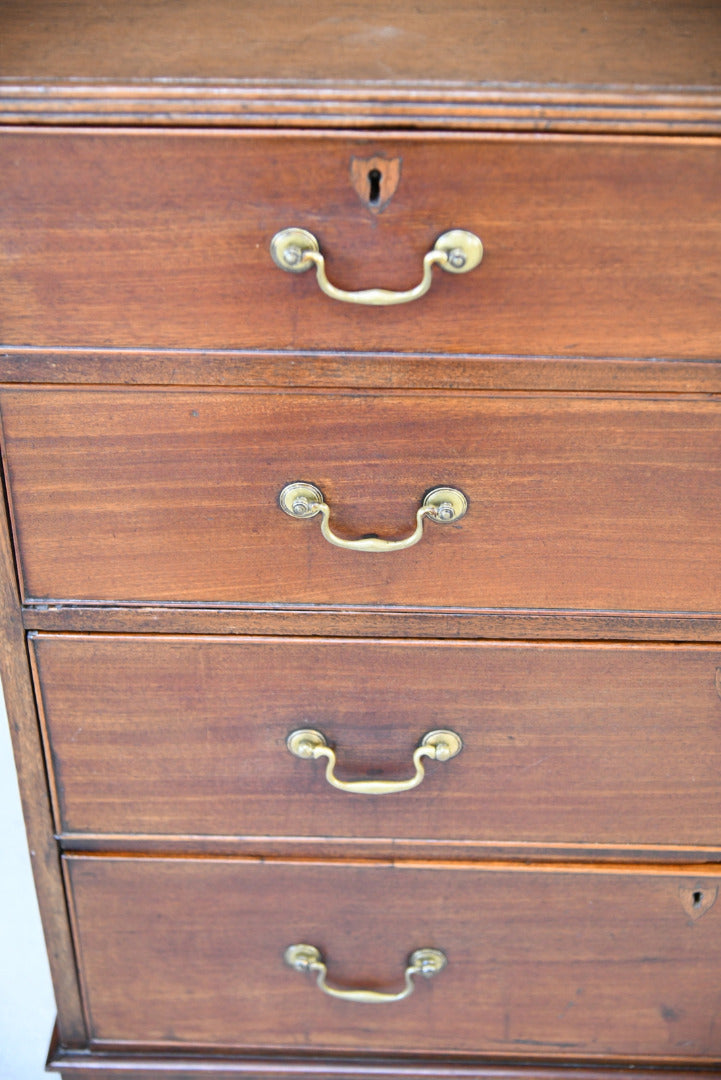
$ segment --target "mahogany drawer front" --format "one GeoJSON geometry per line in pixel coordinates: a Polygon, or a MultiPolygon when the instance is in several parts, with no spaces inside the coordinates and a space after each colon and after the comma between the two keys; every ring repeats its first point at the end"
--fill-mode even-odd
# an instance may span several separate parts
{"type": "Polygon", "coordinates": [[[696,877],[682,872],[647,873],[460,866],[437,869],[400,864],[337,864],[71,856],[65,858],[81,975],[92,1040],[164,1046],[283,1047],[304,1050],[355,1050],[549,1057],[709,1059],[721,1054],[721,1036],[715,1020],[721,923],[717,876],[696,877]],[[331,999],[319,990],[312,976],[298,973],[284,963],[284,951],[293,944],[316,945],[327,964],[329,986],[397,993],[409,954],[423,947],[442,951],[448,965],[402,1001],[370,1004],[331,999]]]}
{"type": "Polygon", "coordinates": [[[508,393],[252,392],[6,388],[0,392],[7,476],[25,599],[36,601],[321,605],[353,605],[431,609],[565,609],[615,611],[721,611],[721,565],[718,559],[718,510],[721,491],[721,403],[718,399],[508,393]],[[310,481],[319,487],[331,509],[331,526],[339,537],[354,539],[372,532],[392,540],[411,535],[424,493],[440,484],[456,487],[468,498],[468,512],[459,522],[443,525],[426,520],[422,541],[407,550],[377,553],[338,548],[321,537],[319,519],[296,520],[281,511],[278,494],[292,481],[310,481]]]}
{"type": "MultiPolygon", "coordinates": [[[[223,133],[23,132],[7,132],[0,181],[3,192],[3,344],[43,346],[326,349],[477,353],[714,358],[721,356],[718,310],[721,305],[721,145],[714,139],[514,136],[324,136],[223,133]],[[321,296],[312,273],[285,274],[272,263],[268,247],[276,231],[293,226],[310,230],[321,244],[331,282],[349,291],[376,286],[403,291],[420,281],[422,259],[441,233],[457,227],[475,232],[486,247],[481,266],[462,277],[435,269],[431,291],[416,303],[369,310],[321,296]],[[391,179],[400,170],[398,188],[381,211],[369,207],[364,187],[373,157],[391,179]],[[351,182],[351,168],[360,174],[362,199],[351,182]]],[[[383,178],[379,207],[388,195],[383,178]]]]}
{"type": "Polygon", "coordinates": [[[39,635],[30,638],[60,832],[141,836],[183,835],[377,838],[440,841],[564,843],[717,846],[721,829],[721,700],[715,683],[721,674],[721,648],[700,646],[544,645],[509,643],[39,635]],[[460,736],[464,749],[449,761],[425,761],[425,777],[416,789],[380,795],[335,790],[325,779],[326,760],[298,760],[285,745],[289,733],[307,727],[321,732],[337,753],[335,776],[343,782],[405,780],[414,776],[412,753],[427,732],[444,728],[460,736]]]}

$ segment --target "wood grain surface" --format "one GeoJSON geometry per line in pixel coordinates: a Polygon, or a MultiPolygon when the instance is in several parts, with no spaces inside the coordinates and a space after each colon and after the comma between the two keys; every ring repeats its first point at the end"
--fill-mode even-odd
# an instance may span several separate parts
{"type": "Polygon", "coordinates": [[[26,598],[41,600],[324,605],[435,609],[524,608],[718,613],[721,609],[721,573],[717,556],[721,453],[721,408],[714,398],[382,393],[284,393],[6,388],[0,396],[10,497],[26,598]],[[332,509],[331,523],[339,535],[350,538],[376,533],[392,540],[410,534],[424,493],[437,485],[455,485],[469,498],[469,513],[454,526],[427,523],[420,543],[402,552],[373,553],[341,550],[321,538],[318,520],[294,521],[280,510],[277,497],[286,483],[302,480],[318,485],[332,509]]]}
{"type": "Polygon", "coordinates": [[[8,345],[91,347],[253,348],[414,351],[452,353],[711,359],[721,356],[718,310],[721,305],[721,147],[716,139],[635,138],[346,136],[94,132],[83,134],[38,130],[3,135],[0,269],[4,280],[0,341],[8,345]],[[486,245],[482,265],[464,276],[435,271],[432,289],[420,301],[388,308],[369,308],[333,301],[320,293],[312,272],[294,276],[275,267],[268,250],[272,236],[287,226],[301,226],[318,236],[332,283],[351,291],[376,285],[403,291],[420,281],[422,258],[443,231],[470,228],[486,245]],[[402,159],[399,188],[382,213],[374,213],[357,195],[350,176],[353,157],[402,159]]]}
{"type": "Polygon", "coordinates": [[[686,913],[684,897],[698,893],[701,907],[717,895],[718,875],[492,868],[368,865],[66,856],[89,1024],[96,1044],[132,1043],[137,1047],[283,1047],[295,1050],[352,1050],[532,1058],[697,1061],[718,1058],[721,1037],[714,1023],[718,991],[717,956],[721,938],[721,908],[717,899],[697,918],[686,913]],[[439,948],[447,954],[448,967],[403,1002],[380,1007],[327,999],[310,979],[283,965],[284,949],[295,942],[315,944],[326,957],[333,986],[396,990],[409,954],[419,947],[439,948]]]}
{"type": "MultiPolygon", "coordinates": [[[[58,1032],[66,1047],[82,1047],[87,1039],[70,929],[58,847],[55,841],[51,805],[25,635],[21,614],[14,554],[4,504],[0,510],[0,671],[29,849],[29,855],[46,944],[53,989],[59,1009],[58,1032]]],[[[4,879],[3,888],[10,895],[14,887],[13,880],[4,879]]],[[[9,823],[3,819],[2,830],[9,829],[9,823]]]]}
{"type": "Polygon", "coordinates": [[[439,841],[533,843],[540,852],[544,844],[717,845],[721,828],[721,649],[708,647],[544,645],[273,639],[37,635],[30,638],[60,832],[70,833],[284,837],[323,837],[428,840],[431,854],[439,841]],[[349,794],[332,789],[324,779],[324,762],[299,761],[285,748],[287,734],[303,726],[319,729],[336,749],[341,780],[399,780],[413,775],[412,752],[426,731],[449,727],[464,740],[461,754],[447,763],[427,763],[424,782],[413,791],[381,796],[349,794]]]}
{"type": "Polygon", "coordinates": [[[229,0],[176,0],[170,8],[160,0],[127,0],[122,5],[100,8],[90,0],[68,0],[60,7],[49,0],[7,0],[2,6],[0,60],[3,75],[9,78],[196,79],[319,79],[436,80],[483,82],[613,83],[704,87],[719,81],[718,53],[721,48],[721,20],[713,2],[665,0],[633,7],[621,0],[612,0],[601,9],[590,0],[540,2],[524,0],[454,0],[451,18],[442,4],[397,0],[391,9],[379,0],[367,0],[362,7],[325,0],[246,0],[241,6],[229,0]],[[443,69],[431,61],[438,46],[443,48],[443,69]]]}
{"type": "Polygon", "coordinates": [[[0,407],[9,521],[0,529],[0,662],[60,1016],[50,1066],[67,1080],[273,1077],[277,1080],[654,1080],[719,1075],[721,588],[718,548],[721,489],[721,6],[713,0],[472,0],[350,4],[333,0],[129,0],[121,4],[8,0],[0,8],[0,407]],[[435,270],[431,292],[416,304],[372,310],[329,301],[310,274],[286,275],[269,258],[270,237],[291,225],[317,235],[332,282],[346,289],[414,286],[425,254],[443,230],[469,228],[484,241],[483,264],[462,277],[435,270]],[[470,512],[453,528],[428,523],[419,546],[384,556],[338,550],[321,539],[318,521],[292,521],[278,509],[279,489],[297,479],[320,486],[339,536],[406,536],[425,491],[449,483],[466,492],[470,512]],[[320,728],[336,748],[341,778],[406,777],[420,735],[447,725],[465,741],[457,759],[431,764],[418,790],[388,797],[349,796],[326,785],[321,763],[293,759],[284,740],[299,725],[320,728]],[[449,966],[402,1003],[381,1008],[332,1000],[282,963],[284,948],[299,941],[320,947],[334,986],[398,990],[409,952],[425,945],[445,950],[449,966]],[[380,169],[378,201],[365,197],[370,168],[380,169]]]}
{"type": "Polygon", "coordinates": [[[0,383],[147,385],[313,388],[341,387],[370,389],[525,390],[678,393],[721,393],[721,360],[686,361],[670,359],[526,357],[435,354],[294,351],[158,349],[46,349],[6,345],[0,347],[0,383]]]}
{"type": "Polygon", "coordinates": [[[360,6],[330,0],[250,2],[177,0],[171,5],[155,0],[99,7],[90,0],[68,0],[60,5],[41,0],[14,1],[0,9],[0,119],[11,122],[214,124],[457,127],[556,130],[721,130],[718,56],[721,51],[721,20],[714,0],[669,0],[631,5],[615,0],[600,7],[591,0],[542,3],[462,0],[453,4],[369,1],[360,6]]]}
{"type": "Polygon", "coordinates": [[[721,615],[645,614],[485,609],[477,612],[466,611],[345,608],[208,607],[190,608],[178,605],[122,605],[50,604],[39,602],[23,608],[23,625],[29,630],[113,633],[231,634],[322,636],[370,638],[378,637],[465,640],[478,639],[718,643],[721,638],[721,615]]]}

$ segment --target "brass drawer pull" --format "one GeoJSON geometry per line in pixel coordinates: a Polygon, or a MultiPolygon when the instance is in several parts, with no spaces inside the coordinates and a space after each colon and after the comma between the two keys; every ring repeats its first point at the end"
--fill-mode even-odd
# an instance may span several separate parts
{"type": "Polygon", "coordinates": [[[325,269],[325,262],[317,238],[305,229],[297,228],[286,228],[277,233],[272,239],[270,247],[271,256],[278,267],[291,273],[302,273],[315,266],[318,285],[327,296],[342,302],[373,306],[385,306],[405,303],[422,297],[429,290],[432,280],[432,268],[435,263],[446,271],[457,274],[466,273],[478,266],[483,257],[483,245],[475,234],[459,229],[450,230],[437,238],[434,247],[423,257],[423,274],[419,285],[405,291],[395,291],[378,288],[350,291],[342,290],[329,282],[325,269]]]}
{"type": "Polygon", "coordinates": [[[462,750],[462,740],[455,732],[442,729],[430,731],[424,735],[413,753],[414,775],[408,779],[399,781],[366,780],[346,781],[339,780],[334,773],[337,760],[335,752],[328,744],[322,732],[314,729],[298,729],[290,734],[286,741],[287,748],[295,756],[301,759],[327,758],[325,777],[328,783],[339,790],[356,794],[377,795],[398,793],[410,790],[418,786],[425,776],[423,757],[442,762],[450,760],[462,750]]]}
{"type": "Polygon", "coordinates": [[[413,976],[421,975],[429,980],[446,966],[447,958],[440,950],[425,948],[414,951],[409,958],[404,974],[405,984],[404,989],[396,993],[388,993],[369,990],[340,990],[327,984],[327,969],[320,951],[314,945],[298,944],[287,947],[284,956],[284,961],[298,973],[316,973],[318,987],[326,994],[332,997],[351,1002],[371,1004],[386,1004],[403,1000],[412,994],[414,989],[413,976]]]}
{"type": "Polygon", "coordinates": [[[354,540],[346,540],[333,533],[329,524],[330,510],[319,488],[309,483],[297,482],[286,485],[280,493],[279,498],[280,507],[286,514],[297,519],[309,519],[321,513],[321,533],[328,542],[338,547],[371,552],[384,552],[404,549],[415,545],[423,536],[423,522],[425,517],[439,524],[453,523],[463,517],[467,509],[467,501],[463,493],[454,488],[440,487],[428,492],[416,514],[416,526],[414,532],[404,539],[391,541],[372,536],[354,540]]]}

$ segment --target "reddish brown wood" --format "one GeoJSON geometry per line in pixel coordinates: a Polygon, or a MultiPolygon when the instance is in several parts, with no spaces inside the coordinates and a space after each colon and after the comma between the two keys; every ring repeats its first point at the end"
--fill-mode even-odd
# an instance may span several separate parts
{"type": "Polygon", "coordinates": [[[394,93],[380,82],[358,84],[329,80],[319,89],[317,83],[285,83],[271,89],[261,80],[241,80],[219,84],[177,79],[168,83],[145,81],[114,85],[101,81],[54,80],[50,94],[47,84],[0,77],[0,123],[7,125],[110,126],[207,128],[384,130],[403,129],[473,131],[714,135],[721,133],[721,94],[717,87],[696,90],[629,87],[620,92],[586,85],[559,88],[539,85],[456,84],[419,82],[394,93]]]}
{"type": "Polygon", "coordinates": [[[215,834],[220,836],[347,837],[405,840],[554,844],[714,846],[721,832],[718,779],[721,768],[721,704],[714,685],[721,650],[703,647],[542,645],[220,638],[76,637],[37,635],[32,640],[57,807],[58,829],[64,832],[126,834],[215,834]],[[423,783],[411,792],[377,797],[340,793],[325,782],[323,762],[299,761],[284,746],[289,732],[302,727],[318,728],[336,749],[340,779],[400,779],[413,775],[411,756],[422,735],[435,728],[450,728],[464,740],[461,755],[445,764],[429,763],[423,783]]]}
{"type": "MultiPolygon", "coordinates": [[[[0,674],[17,770],[32,869],[45,936],[53,986],[59,1010],[58,1026],[64,1044],[72,1048],[85,1044],[86,1035],[80,1000],[57,845],[54,841],[52,815],[44,767],[43,752],[36,711],[17,589],[14,559],[3,505],[0,514],[0,674]]],[[[13,882],[6,882],[4,887],[11,890],[13,882]]]]}
{"type": "Polygon", "coordinates": [[[552,865],[571,862],[581,865],[622,863],[627,866],[664,865],[688,869],[721,863],[721,843],[711,846],[685,845],[681,848],[674,846],[582,843],[578,844],[459,840],[454,841],[412,840],[295,836],[275,837],[238,834],[230,836],[90,833],[59,833],[57,838],[62,851],[86,854],[215,856],[222,857],[246,856],[259,858],[352,860],[373,861],[389,857],[413,861],[421,857],[429,862],[447,863],[458,860],[476,860],[479,864],[487,860],[498,862],[539,861],[552,865]]]}
{"type": "Polygon", "coordinates": [[[264,1076],[287,1080],[548,1080],[716,1076],[721,1058],[717,1018],[719,922],[718,735],[721,599],[718,552],[720,416],[721,354],[721,142],[721,88],[721,8],[712,0],[386,3],[196,0],[109,4],[12,0],[0,6],[0,124],[0,280],[0,402],[26,609],[19,608],[9,536],[2,536],[7,637],[0,653],[61,1014],[51,1065],[68,1080],[264,1076]],[[406,287],[419,279],[422,253],[451,225],[475,229],[487,248],[483,265],[465,278],[440,273],[422,303],[383,311],[343,307],[320,296],[311,275],[292,279],[271,265],[267,246],[275,230],[294,223],[316,231],[338,285],[406,287]],[[403,773],[421,728],[464,725],[465,750],[406,798],[366,802],[325,789],[318,767],[291,759],[282,743],[302,704],[305,722],[326,726],[339,748],[340,770],[403,773]],[[275,506],[279,487],[296,478],[321,484],[343,535],[407,533],[423,490],[454,482],[470,495],[470,514],[453,530],[429,526],[422,544],[403,555],[355,556],[324,545],[315,522],[291,523],[275,506]],[[290,931],[328,951],[331,981],[396,986],[412,933],[449,949],[449,969],[397,1009],[349,1013],[281,964],[290,931]],[[74,903],[71,945],[22,629],[45,630],[35,640],[53,789],[74,903]],[[353,188],[352,162],[399,161],[399,185],[385,206],[368,207],[353,188]],[[92,1043],[85,1045],[72,946],[77,945],[92,1043]]]}
{"type": "Polygon", "coordinates": [[[311,135],[67,132],[6,132],[0,177],[4,219],[0,263],[4,282],[2,343],[42,346],[329,349],[540,355],[718,359],[721,351],[718,311],[721,304],[721,147],[717,140],[530,137],[315,136],[311,135]],[[312,230],[319,239],[333,283],[350,290],[371,286],[406,289],[420,281],[422,259],[440,233],[457,226],[477,232],[487,249],[482,265],[467,275],[436,274],[431,292],[415,303],[373,310],[332,301],[320,293],[312,273],[294,276],[275,267],[268,252],[275,231],[293,225],[312,230]],[[351,183],[351,158],[373,154],[403,158],[400,186],[382,214],[363,207],[351,183]]]}
{"type": "Polygon", "coordinates": [[[368,0],[362,9],[349,4],[340,10],[332,0],[313,0],[312,4],[278,0],[271,4],[247,0],[240,7],[231,0],[176,0],[171,10],[158,1],[128,0],[120,7],[100,9],[90,0],[71,0],[59,8],[49,0],[8,0],[3,4],[0,61],[4,76],[19,78],[182,79],[186,77],[223,79],[260,78],[267,80],[338,78],[345,80],[425,80],[587,84],[608,83],[707,87],[719,83],[717,59],[721,46],[721,22],[715,3],[665,0],[635,8],[620,0],[612,0],[601,10],[590,0],[531,0],[455,0],[450,10],[440,5],[398,0],[390,11],[380,0],[368,0]],[[443,68],[432,62],[434,49],[443,49],[443,68]]]}
{"type": "Polygon", "coordinates": [[[7,389],[0,396],[11,501],[26,597],[39,600],[281,604],[458,609],[519,608],[718,613],[721,609],[721,571],[717,557],[721,409],[716,399],[530,395],[311,394],[7,389]],[[378,553],[341,550],[322,539],[317,520],[292,521],[276,502],[283,485],[298,479],[317,483],[330,505],[335,532],[350,539],[371,532],[394,539],[411,533],[423,493],[440,484],[456,485],[469,499],[468,515],[452,527],[427,523],[421,543],[403,552],[378,553]]]}
{"type": "Polygon", "coordinates": [[[399,0],[391,7],[377,0],[341,8],[331,0],[302,4],[281,0],[274,3],[182,0],[173,4],[129,2],[100,9],[90,0],[72,0],[60,6],[43,1],[4,3],[0,20],[1,118],[10,121],[144,123],[373,126],[474,127],[549,130],[720,130],[721,114],[717,57],[721,51],[721,20],[713,0],[690,3],[673,0],[632,6],[617,0],[600,7],[591,0],[544,3],[463,0],[448,6],[399,0]]]}
{"type": "Polygon", "coordinates": [[[250,1048],[271,1043],[291,1049],[491,1054],[507,1058],[596,1058],[709,1062],[721,1052],[714,1021],[718,989],[717,952],[721,942],[721,909],[717,902],[701,919],[691,920],[683,910],[678,890],[690,885],[700,892],[717,888],[718,875],[560,870],[447,868],[266,863],[243,861],[129,859],[66,857],[78,938],[80,964],[94,1043],[183,1048],[187,1045],[250,1048]],[[402,1003],[374,1008],[325,998],[310,979],[286,968],[283,949],[298,941],[317,945],[328,959],[330,981],[340,987],[396,988],[409,953],[420,946],[445,950],[449,967],[402,1003]]]}
{"type": "Polygon", "coordinates": [[[406,353],[377,354],[294,351],[261,352],[257,351],[141,350],[41,349],[6,346],[0,349],[0,383],[154,384],[264,387],[351,387],[375,389],[518,390],[565,390],[576,391],[721,393],[721,360],[692,361],[539,357],[430,356],[406,353]]]}
{"type": "Polygon", "coordinates": [[[721,616],[651,614],[647,615],[534,611],[485,611],[480,613],[437,611],[389,611],[354,608],[338,609],[219,608],[129,604],[125,606],[49,605],[41,602],[25,608],[23,617],[25,628],[52,631],[142,632],[247,634],[374,637],[444,639],[606,640],[700,642],[717,643],[721,638],[721,616]]]}

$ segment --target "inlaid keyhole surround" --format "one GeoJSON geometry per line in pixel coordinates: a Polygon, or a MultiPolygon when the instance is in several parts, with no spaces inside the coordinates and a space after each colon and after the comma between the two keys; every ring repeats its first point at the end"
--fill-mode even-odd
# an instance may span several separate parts
{"type": "Polygon", "coordinates": [[[398,188],[401,174],[401,158],[387,158],[377,155],[369,158],[352,158],[350,165],[351,182],[362,203],[373,213],[380,213],[385,209],[398,188]]]}
{"type": "Polygon", "coordinates": [[[714,904],[718,896],[718,887],[699,883],[692,886],[680,886],[679,895],[683,909],[692,920],[697,920],[709,911],[714,904]]]}

